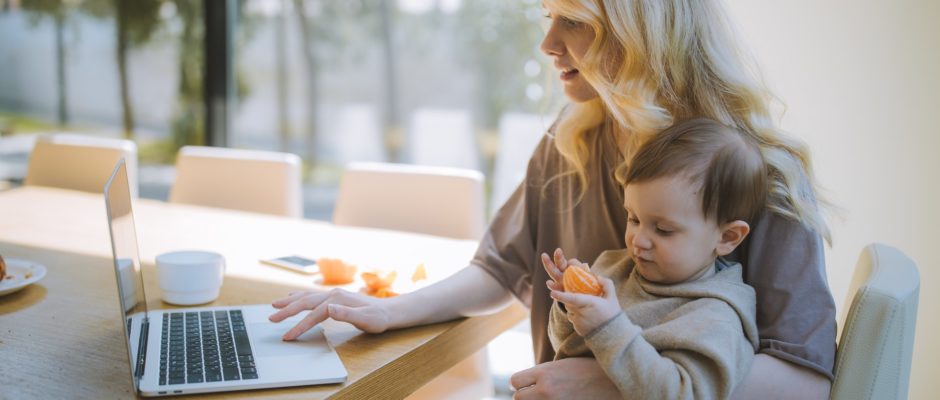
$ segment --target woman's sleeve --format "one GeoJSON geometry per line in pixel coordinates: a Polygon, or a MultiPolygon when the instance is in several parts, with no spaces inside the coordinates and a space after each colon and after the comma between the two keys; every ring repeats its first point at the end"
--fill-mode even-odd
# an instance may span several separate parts
{"type": "Polygon", "coordinates": [[[836,317],[835,306],[826,277],[823,244],[821,236],[801,223],[767,211],[757,221],[738,260],[745,266],[744,281],[755,289],[757,296],[757,324],[760,338],[759,352],[808,368],[832,379],[836,344],[836,317]]]}
{"type": "Polygon", "coordinates": [[[531,306],[531,276],[537,260],[535,245],[538,219],[537,215],[539,206],[538,198],[542,185],[541,178],[544,174],[545,159],[550,156],[553,145],[550,137],[546,135],[539,144],[529,162],[525,179],[496,213],[485,234],[471,262],[493,276],[499,283],[510,291],[527,306],[531,306]]]}

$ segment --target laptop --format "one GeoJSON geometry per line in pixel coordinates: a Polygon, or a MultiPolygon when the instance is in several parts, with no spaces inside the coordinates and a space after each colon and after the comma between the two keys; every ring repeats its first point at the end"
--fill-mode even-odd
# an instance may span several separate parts
{"type": "Polygon", "coordinates": [[[291,342],[281,341],[281,335],[302,317],[297,316],[276,325],[266,318],[276,310],[271,305],[257,305],[148,310],[138,251],[138,246],[125,161],[121,159],[105,185],[104,191],[120,307],[131,377],[137,393],[146,396],[159,396],[336,383],[344,382],[348,374],[336,353],[327,342],[322,329],[318,326],[291,342]]]}

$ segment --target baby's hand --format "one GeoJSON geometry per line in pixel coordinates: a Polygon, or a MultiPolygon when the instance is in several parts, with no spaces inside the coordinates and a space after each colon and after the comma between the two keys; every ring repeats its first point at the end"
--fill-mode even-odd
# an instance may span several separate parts
{"type": "Polygon", "coordinates": [[[546,271],[551,279],[547,283],[550,290],[565,291],[563,284],[563,278],[564,272],[568,267],[570,265],[574,265],[587,267],[587,265],[576,259],[566,259],[562,249],[557,248],[551,257],[545,253],[541,253],[541,260],[546,271]]]}
{"type": "MultiPolygon", "coordinates": [[[[576,332],[583,337],[593,331],[602,324],[621,312],[621,308],[617,298],[612,280],[601,276],[596,276],[603,289],[603,296],[598,296],[576,293],[570,293],[555,289],[549,283],[550,294],[553,299],[565,304],[568,318],[572,323],[576,332]]],[[[555,282],[555,286],[560,286],[560,282],[555,282]]]]}

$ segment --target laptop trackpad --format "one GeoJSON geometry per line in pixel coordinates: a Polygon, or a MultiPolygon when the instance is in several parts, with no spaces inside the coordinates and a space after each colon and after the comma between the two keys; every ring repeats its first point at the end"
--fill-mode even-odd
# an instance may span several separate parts
{"type": "Polygon", "coordinates": [[[249,324],[249,331],[252,337],[252,343],[255,347],[254,352],[256,358],[265,357],[292,356],[304,354],[327,353],[331,351],[320,326],[316,326],[293,341],[282,341],[282,336],[291,325],[268,323],[249,324]]]}

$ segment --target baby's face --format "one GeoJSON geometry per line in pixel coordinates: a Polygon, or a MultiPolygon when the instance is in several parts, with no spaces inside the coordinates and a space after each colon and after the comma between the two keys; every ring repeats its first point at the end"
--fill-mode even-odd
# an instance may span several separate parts
{"type": "Polygon", "coordinates": [[[683,282],[697,277],[704,273],[717,256],[717,247],[721,238],[721,231],[716,221],[706,219],[701,208],[701,200],[696,186],[683,176],[659,178],[644,182],[628,184],[624,190],[624,205],[628,214],[627,228],[625,235],[626,244],[640,274],[647,280],[667,284],[683,282]]]}

